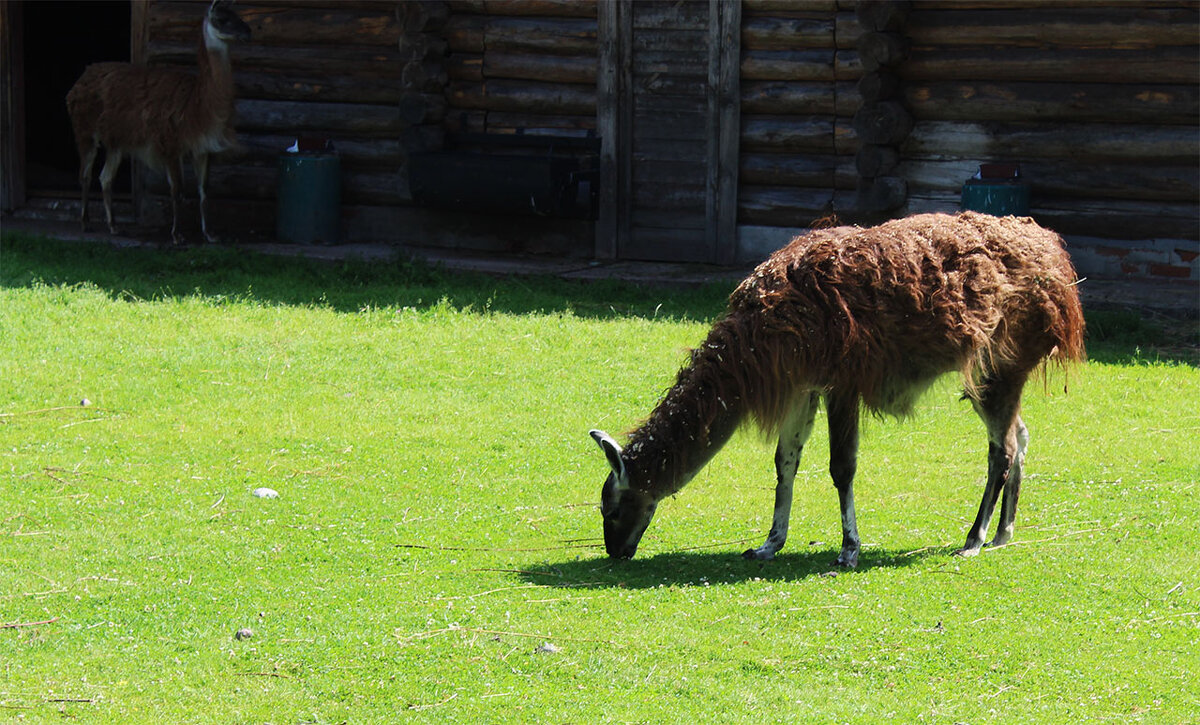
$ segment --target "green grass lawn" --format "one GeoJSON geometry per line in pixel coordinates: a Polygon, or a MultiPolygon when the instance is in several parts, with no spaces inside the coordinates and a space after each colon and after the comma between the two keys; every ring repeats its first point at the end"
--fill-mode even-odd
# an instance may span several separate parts
{"type": "Polygon", "coordinates": [[[774,563],[746,563],[738,554],[769,528],[773,484],[772,445],[744,430],[687,489],[663,504],[634,561],[612,563],[603,554],[596,501],[607,466],[586,430],[627,431],[648,413],[723,302],[728,288],[682,291],[542,280],[499,280],[408,265],[327,264],[214,250],[123,250],[7,235],[0,254],[0,719],[148,722],[971,722],[1196,722],[1200,711],[1200,371],[1195,367],[1194,324],[1185,350],[1128,314],[1092,315],[1091,362],[1028,387],[1024,415],[1032,434],[1014,544],[967,561],[952,557],[974,515],[986,468],[984,430],[949,378],[934,387],[913,420],[865,423],[856,494],[864,546],[859,570],[831,572],[840,539],[836,494],[827,477],[826,435],[819,424],[798,477],[791,541],[774,563]],[[278,499],[254,498],[258,486],[276,489],[278,499]]]}

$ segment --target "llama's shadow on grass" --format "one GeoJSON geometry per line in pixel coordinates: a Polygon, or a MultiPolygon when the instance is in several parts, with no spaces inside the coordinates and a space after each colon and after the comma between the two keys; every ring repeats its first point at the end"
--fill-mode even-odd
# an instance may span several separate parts
{"type": "Polygon", "coordinates": [[[836,548],[814,546],[801,551],[780,553],[773,561],[746,560],[736,552],[668,552],[638,556],[631,560],[592,558],[546,563],[523,571],[520,576],[529,583],[566,588],[576,587],[645,589],[663,586],[716,586],[755,580],[788,581],[856,576],[875,569],[897,569],[917,565],[928,559],[944,559],[948,564],[953,562],[953,547],[932,547],[910,552],[873,548],[862,551],[857,569],[848,569],[834,564],[838,553],[836,548]]]}

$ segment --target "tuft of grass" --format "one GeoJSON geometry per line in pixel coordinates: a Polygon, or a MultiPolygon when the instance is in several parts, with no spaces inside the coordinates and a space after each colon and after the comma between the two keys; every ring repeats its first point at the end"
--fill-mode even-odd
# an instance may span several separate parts
{"type": "Polygon", "coordinates": [[[949,379],[933,387],[912,421],[866,421],[856,491],[865,546],[858,571],[833,571],[840,531],[820,425],[800,467],[789,547],[771,564],[745,562],[737,554],[769,528],[773,481],[771,450],[751,430],[739,434],[688,488],[662,505],[635,561],[613,563],[603,556],[596,500],[606,465],[585,431],[628,429],[647,413],[724,302],[725,289],[673,290],[461,275],[417,265],[334,265],[213,250],[132,250],[5,236],[0,249],[0,530],[0,712],[33,720],[239,722],[813,721],[1193,722],[1200,707],[1196,644],[1200,629],[1200,556],[1196,552],[1200,370],[1136,357],[1143,335],[1098,326],[1111,351],[1071,372],[1069,396],[1055,373],[1026,391],[1024,415],[1032,434],[1015,542],[969,561],[951,558],[973,515],[986,467],[984,431],[949,379]],[[275,500],[251,495],[260,486],[278,490],[275,500]]]}

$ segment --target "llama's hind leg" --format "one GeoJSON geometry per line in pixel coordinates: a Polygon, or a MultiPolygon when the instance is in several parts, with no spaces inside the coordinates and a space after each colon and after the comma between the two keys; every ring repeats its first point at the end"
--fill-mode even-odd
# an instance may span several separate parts
{"type": "Polygon", "coordinates": [[[110,234],[115,235],[119,233],[114,220],[112,205],[112,187],[113,181],[123,160],[123,152],[118,149],[107,147],[105,162],[100,174],[100,181],[107,222],[110,234]]]}
{"type": "Polygon", "coordinates": [[[91,139],[82,141],[79,145],[80,163],[79,179],[81,187],[81,207],[80,222],[82,231],[87,232],[89,217],[89,198],[94,164],[100,145],[91,139]]]}
{"type": "Polygon", "coordinates": [[[956,553],[961,556],[974,556],[984,544],[991,517],[1002,493],[1004,497],[999,528],[992,545],[1003,545],[1011,539],[1022,474],[1024,455],[1029,435],[1019,415],[1019,402],[1026,375],[1021,374],[1004,377],[994,377],[985,382],[977,399],[971,401],[987,427],[989,440],[987,481],[976,518],[968,533],[965,546],[956,553]]]}
{"type": "Polygon", "coordinates": [[[781,428],[775,458],[776,476],[777,480],[772,525],[765,542],[759,547],[747,550],[742,554],[746,559],[769,560],[784,546],[787,539],[795,476],[804,446],[811,433],[819,399],[817,393],[805,396],[781,428]]]}
{"type": "Polygon", "coordinates": [[[831,393],[826,399],[830,437],[830,475],[838,492],[842,526],[842,547],[835,564],[852,569],[857,566],[861,543],[857,527],[853,488],[853,483],[856,472],[858,441],[859,403],[857,396],[842,395],[831,393]]]}

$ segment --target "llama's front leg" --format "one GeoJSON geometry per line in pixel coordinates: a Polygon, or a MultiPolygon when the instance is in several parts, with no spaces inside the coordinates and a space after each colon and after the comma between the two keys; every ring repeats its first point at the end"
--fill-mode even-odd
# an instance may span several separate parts
{"type": "Polygon", "coordinates": [[[209,155],[198,151],[193,158],[193,163],[197,179],[200,218],[202,233],[207,243],[215,243],[219,240],[209,232],[206,219],[207,211],[207,197],[206,190],[209,155]]]}
{"type": "Polygon", "coordinates": [[[184,241],[178,230],[178,222],[180,199],[180,188],[182,181],[182,168],[180,159],[176,158],[167,162],[165,168],[170,192],[172,213],[171,240],[173,245],[177,245],[184,241]]]}
{"type": "Polygon", "coordinates": [[[963,547],[955,553],[964,557],[975,556],[984,545],[990,521],[1002,492],[1006,491],[999,530],[993,545],[1005,544],[1011,539],[1013,523],[1019,491],[1024,451],[1028,441],[1028,433],[1019,415],[1019,401],[1024,382],[1024,376],[1017,376],[1012,379],[996,378],[987,381],[979,399],[972,403],[987,427],[989,440],[987,481],[977,514],[963,547]]]}
{"type": "Polygon", "coordinates": [[[803,449],[812,429],[818,402],[817,394],[813,394],[806,397],[803,403],[795,409],[781,430],[775,457],[776,476],[777,480],[772,525],[765,542],[759,547],[745,551],[743,555],[746,559],[769,560],[784,546],[787,538],[794,481],[803,449]]]}
{"type": "Polygon", "coordinates": [[[1004,485],[1000,520],[995,537],[987,546],[1001,546],[1007,544],[1012,538],[1014,530],[1015,513],[1019,499],[1020,487],[1023,471],[1023,463],[1029,440],[1028,431],[1019,415],[1016,420],[1015,436],[1016,440],[1016,450],[1007,474],[1004,485]]]}
{"type": "Polygon", "coordinates": [[[830,437],[830,473],[838,493],[842,527],[842,546],[834,565],[852,568],[857,566],[861,543],[857,527],[853,488],[853,483],[856,472],[858,442],[859,404],[857,397],[830,393],[826,400],[830,437]]]}

